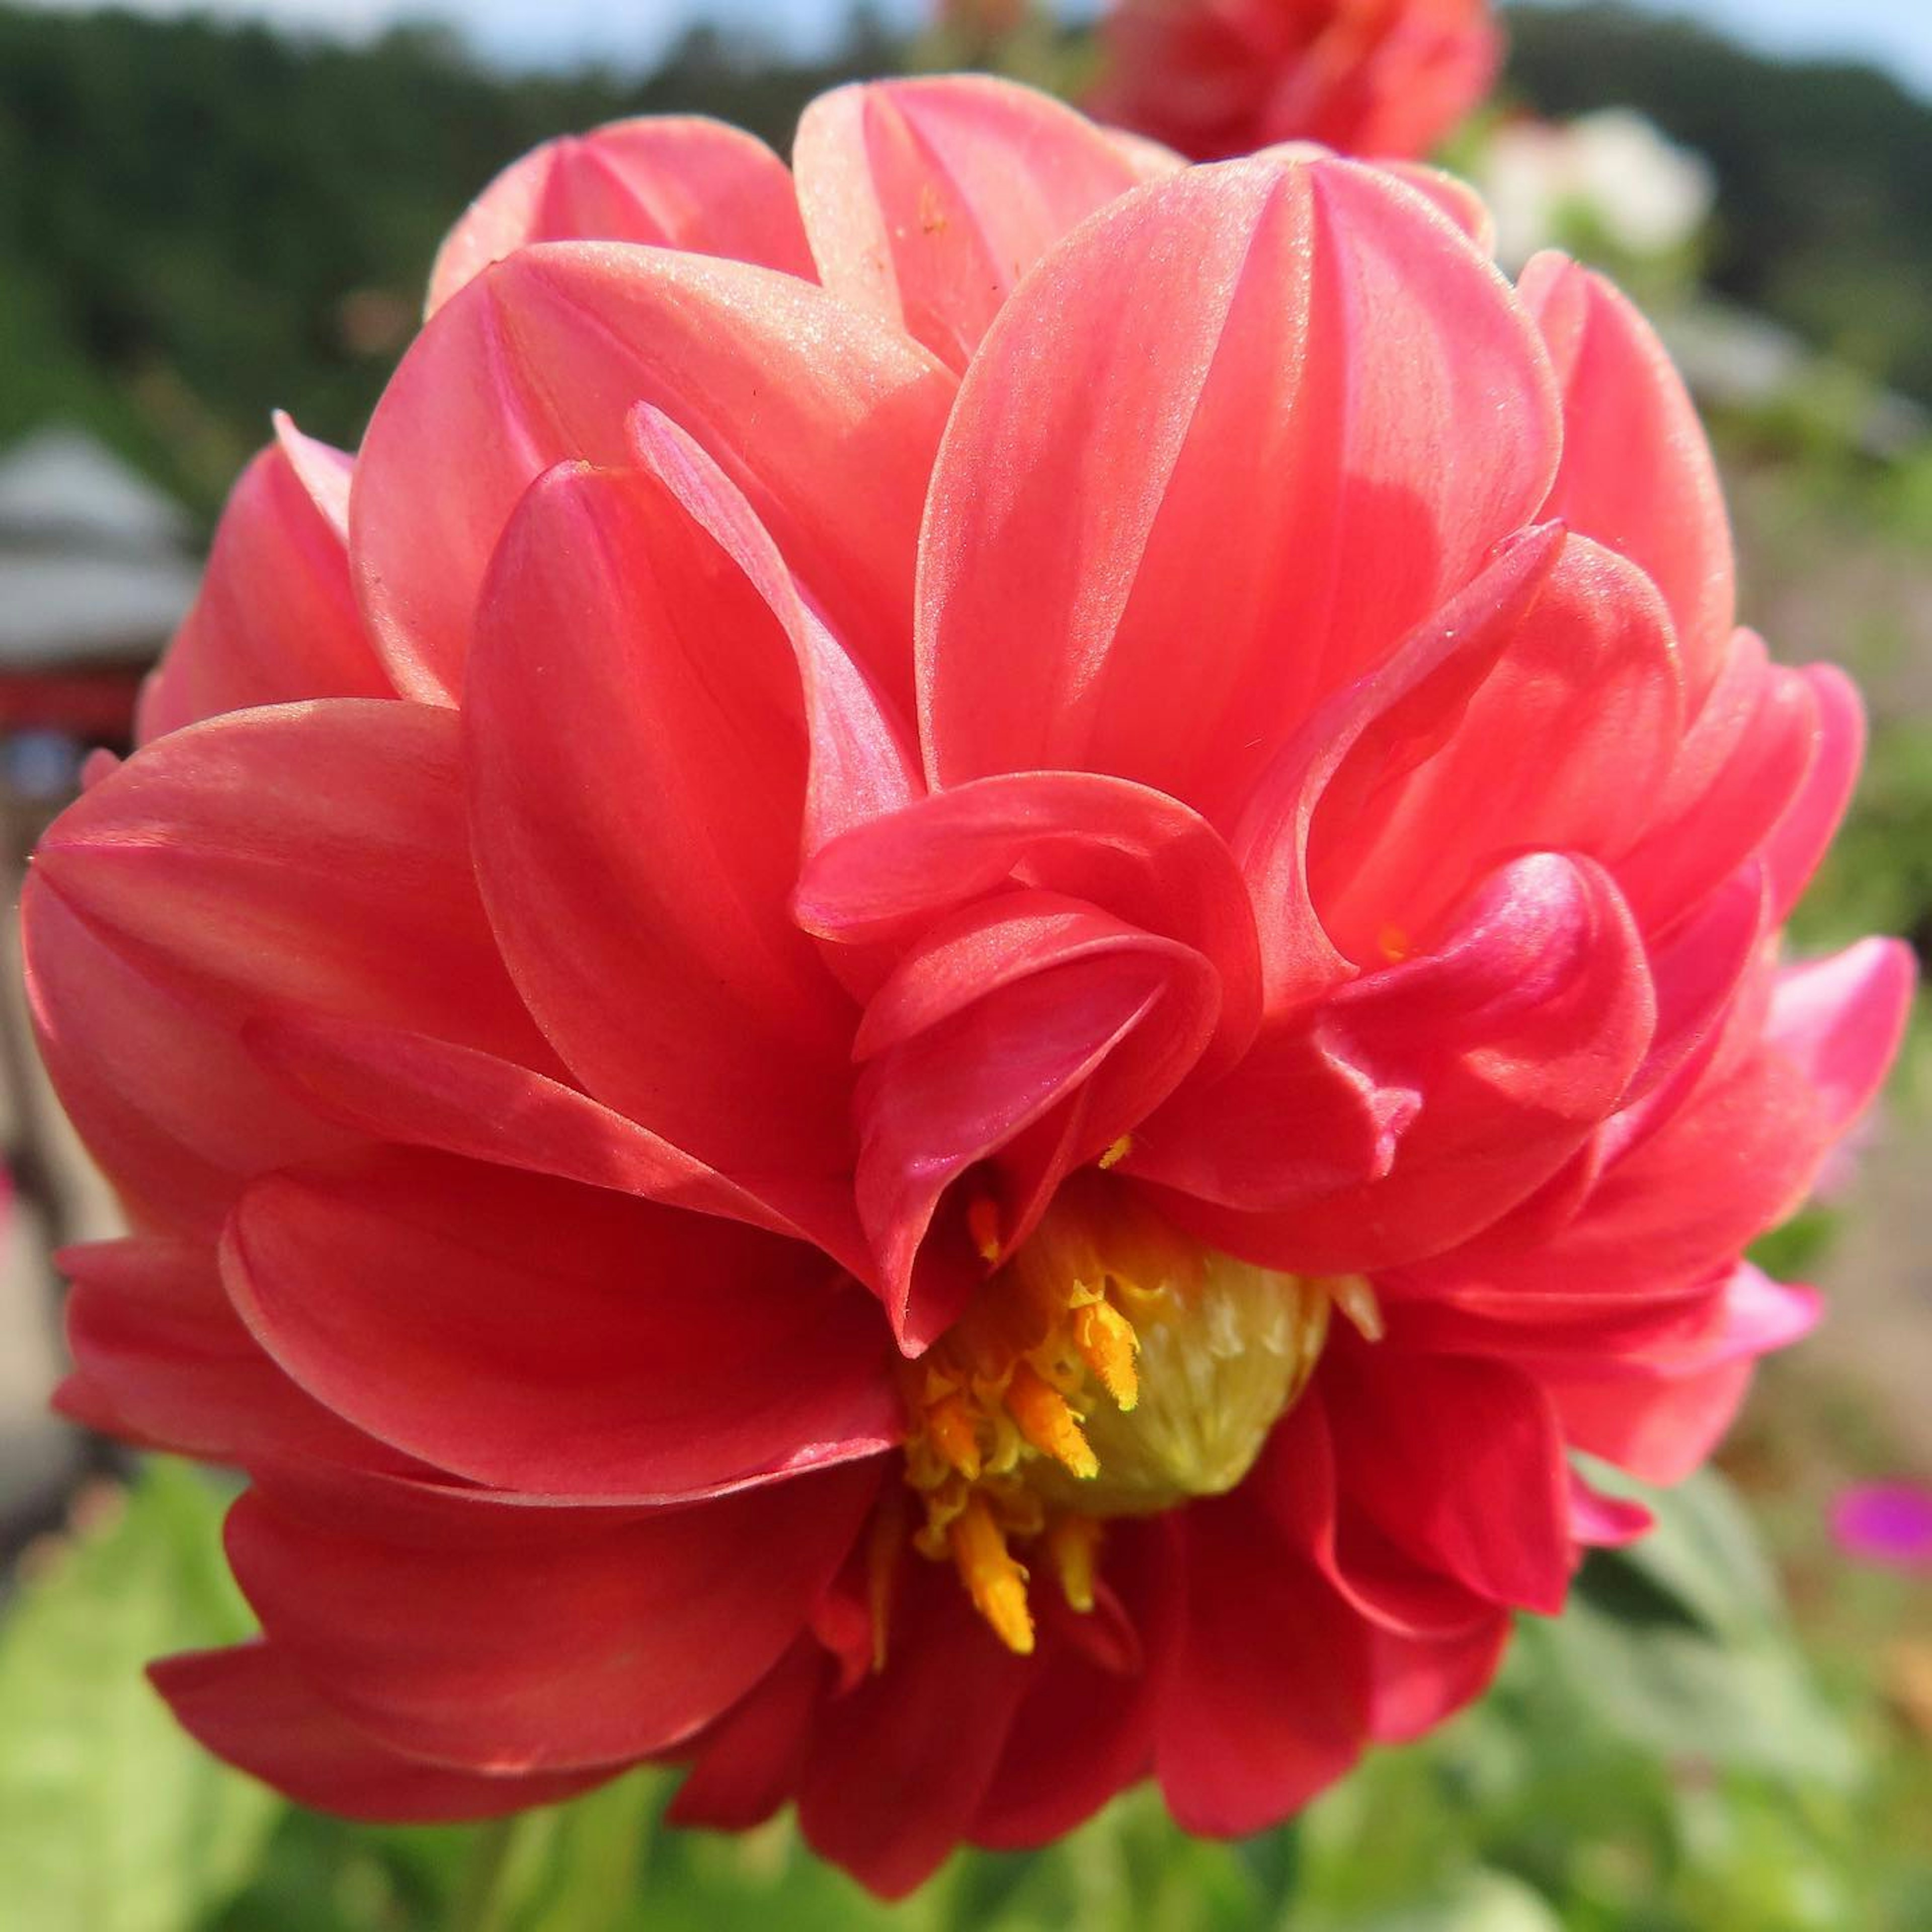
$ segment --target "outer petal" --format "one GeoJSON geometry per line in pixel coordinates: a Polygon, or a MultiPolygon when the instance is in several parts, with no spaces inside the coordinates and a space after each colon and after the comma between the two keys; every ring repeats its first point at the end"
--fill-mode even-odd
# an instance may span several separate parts
{"type": "Polygon", "coordinates": [[[273,1364],[237,1316],[223,1291],[214,1251],[200,1244],[148,1238],[94,1244],[65,1251],[60,1262],[73,1282],[67,1306],[67,1334],[76,1370],[56,1397],[62,1412],[104,1431],[196,1457],[239,1466],[262,1458],[310,1458],[401,1469],[408,1462],[359,1433],[309,1397],[273,1364]]]}
{"type": "Polygon", "coordinates": [[[1653,578],[1670,608],[1682,651],[1688,695],[1693,714],[1714,680],[1734,623],[1736,571],[1721,485],[1696,410],[1660,341],[1633,305],[1606,281],[1562,256],[1547,254],[1532,261],[1520,278],[1521,296],[1547,340],[1564,394],[1563,466],[1544,512],[1625,556],[1653,578]]]}
{"type": "Polygon", "coordinates": [[[781,159],[756,137],[718,122],[697,116],[651,116],[612,122],[584,135],[547,141],[500,173],[467,210],[440,249],[431,275],[426,313],[433,315],[482,271],[522,247],[536,242],[602,239],[650,244],[700,254],[728,256],[810,278],[813,270],[789,174],[781,159]]]}
{"type": "Polygon", "coordinates": [[[890,1347],[874,1302],[809,1248],[732,1223],[553,1180],[434,1155],[394,1153],[342,1169],[284,1172],[255,1184],[236,1210],[224,1247],[224,1269],[236,1306],[283,1367],[332,1408],[427,1461],[490,1486],[562,1498],[659,1499],[710,1492],[878,1453],[896,1443],[901,1416],[886,1367],[890,1347]]]}
{"type": "Polygon", "coordinates": [[[724,1217],[820,1245],[861,1276],[870,1262],[850,1201],[850,1183],[835,1177],[816,1188],[778,1176],[754,1192],[577,1090],[510,1061],[413,1032],[313,1015],[251,1022],[246,1036],[254,1055],[328,1120],[372,1139],[445,1152],[724,1217]]]}
{"type": "Polygon", "coordinates": [[[1216,817],[1316,700],[1387,657],[1406,631],[1460,587],[1545,495],[1557,460],[1555,396],[1534,333],[1490,266],[1435,212],[1382,175],[1340,163],[1255,160],[1159,182],[1101,214],[1052,254],[1005,308],[968,376],[935,478],[922,559],[920,651],[921,724],[929,775],[947,785],[990,772],[1058,766],[1110,772],[1166,790],[1216,817]]]}
{"type": "Polygon", "coordinates": [[[376,1481],[322,1484],[284,1476],[244,1496],[229,1519],[230,1560],[270,1640],[352,1723],[396,1750],[470,1771],[499,1773],[573,1771],[622,1763],[679,1742],[738,1699],[788,1648],[848,1546],[877,1486],[871,1470],[840,1469],[684,1509],[644,1513],[522,1508],[468,1492],[376,1481]]]}
{"type": "Polygon", "coordinates": [[[1381,1350],[1344,1346],[1323,1369],[1343,1508],[1360,1508],[1398,1547],[1495,1605],[1553,1614],[1562,1607],[1575,1558],[1569,1528],[1569,1476],[1555,1409],[1529,1375],[1496,1361],[1400,1351],[1400,1335],[1381,1350]]]}
{"type": "MultiPolygon", "coordinates": [[[[1838,758],[1839,718],[1828,728],[1822,713],[1820,691],[1806,674],[1769,663],[1761,642],[1748,632],[1736,637],[1698,716],[1683,740],[1668,783],[1655,802],[1642,838],[1617,859],[1616,874],[1646,932],[1660,934],[1697,911],[1737,869],[1768,848],[1781,822],[1814,824],[1817,795],[1805,806],[1809,772],[1838,758]]],[[[1794,867],[1802,862],[1795,848],[1785,862],[1794,867]]]]}
{"type": "Polygon", "coordinates": [[[1155,1766],[1168,1808],[1184,1829],[1219,1837],[1253,1832],[1280,1822],[1346,1771],[1360,1755],[1370,1723],[1368,1628],[1317,1574],[1285,1546],[1247,1495],[1239,1490],[1227,1499],[1196,1503],[1174,1519],[1175,1558],[1187,1578],[1185,1619],[1163,1676],[1155,1766]]]}
{"type": "Polygon", "coordinates": [[[1771,836],[1764,850],[1774,892],[1774,915],[1780,922],[1789,916],[1820,864],[1850,804],[1864,755],[1866,738],[1864,711],[1858,689],[1843,672],[1830,665],[1814,665],[1801,673],[1810,689],[1817,723],[1813,755],[1802,788],[1771,836]]]}
{"type": "Polygon", "coordinates": [[[799,1790],[799,1820],[808,1842],[880,1894],[896,1898],[916,1888],[965,1836],[988,1791],[1030,1672],[1027,1664],[1005,1650],[976,1614],[952,1574],[938,1566],[913,1558],[904,1564],[893,1606],[891,1646],[884,1670],[821,1708],[799,1790]]]}
{"type": "Polygon", "coordinates": [[[728,1174],[836,1172],[850,1157],[845,1107],[851,1007],[787,911],[797,865],[809,757],[797,670],[788,640],[768,606],[677,502],[648,478],[568,466],[544,478],[512,522],[489,581],[465,717],[477,868],[504,958],[526,1000],[564,1060],[595,1096],[728,1174]]]}
{"type": "Polygon", "coordinates": [[[1621,1358],[1589,1350],[1566,1360],[1560,1356],[1522,1358],[1551,1394],[1568,1442],[1654,1484],[1682,1481],[1706,1461],[1733,1421],[1748,1388],[1756,1358],[1799,1340],[1816,1325],[1822,1312],[1819,1297],[1808,1289],[1786,1288],[1745,1264],[1733,1271],[1694,1333],[1621,1358]]]}
{"type": "Polygon", "coordinates": [[[373,418],[358,463],[351,516],[352,563],[366,619],[400,686],[412,694],[446,701],[460,688],[478,593],[492,551],[515,503],[535,477],[561,460],[624,460],[628,413],[640,401],[662,409],[709,452],[743,491],[830,625],[891,692],[908,691],[907,632],[919,516],[953,379],[916,345],[794,278],[734,262],[610,243],[555,243],[527,248],[479,276],[431,321],[403,362],[373,418]]]}
{"type": "Polygon", "coordinates": [[[302,435],[286,417],[277,418],[277,441],[254,458],[236,487],[223,514],[198,599],[142,695],[136,730],[141,742],[223,712],[314,697],[389,697],[394,690],[362,628],[350,580],[345,546],[350,458],[302,435]]]}
{"type": "Polygon", "coordinates": [[[212,1241],[246,1178],[270,1167],[336,1152],[353,1143],[274,1084],[244,1050],[233,1029],[124,956],[73,911],[36,870],[23,887],[21,915],[27,992],[41,1057],[68,1115],[109,1178],[136,1227],[212,1241]]]}
{"type": "Polygon", "coordinates": [[[436,1823],[496,1816],[568,1798],[603,1780],[610,1772],[490,1775],[449,1768],[400,1755],[360,1730],[320,1696],[277,1646],[259,1642],[227,1649],[176,1655],[151,1666],[150,1676],[183,1726],[206,1748],[300,1804],[366,1822],[436,1823]]]}
{"type": "Polygon", "coordinates": [[[308,1009],[410,1028],[542,1067],[554,1063],[502,971],[475,890],[458,772],[456,719],[415,704],[339,700],[237,714],[169,736],[89,790],[48,832],[36,859],[36,874],[62,902],[162,991],[232,1033],[253,1015],[308,1009]]]}
{"type": "Polygon", "coordinates": [[[1370,1634],[1370,1733],[1378,1743],[1406,1743],[1425,1736],[1487,1690],[1500,1664],[1512,1628],[1508,1614],[1500,1610],[1467,1633],[1433,1640],[1417,1639],[1376,1629],[1370,1634]]]}
{"type": "Polygon", "coordinates": [[[1828,957],[1787,968],[1780,975],[1774,992],[1768,1030],[1769,1039],[1804,1073],[1820,1106],[1822,1131],[1834,1139],[1848,1130],[1875,1097],[1901,1042],[1917,980],[1917,964],[1911,950],[1902,941],[1871,938],[1828,957]]]}
{"type": "Polygon", "coordinates": [[[955,369],[962,370],[1012,288],[1042,254],[1089,214],[1137,184],[1140,174],[1124,151],[1093,123],[1045,94],[986,76],[957,76],[848,86],[820,97],[803,113],[794,150],[799,197],[821,278],[828,290],[911,334],[955,369]]]}

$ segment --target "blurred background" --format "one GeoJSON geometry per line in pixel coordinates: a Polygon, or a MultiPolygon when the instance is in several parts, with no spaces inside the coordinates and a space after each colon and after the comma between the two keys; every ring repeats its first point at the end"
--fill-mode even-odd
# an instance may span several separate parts
{"type": "MultiPolygon", "coordinates": [[[[1634,1552],[1593,1558],[1563,1622],[1529,1627],[1492,1696],[1424,1748],[1378,1758],[1289,1830],[1232,1848],[1189,1844],[1136,1796],[1048,1856],[960,1859],[919,1900],[890,1912],[806,1860],[782,1822],[742,1842],[659,1837],[660,1781],[628,1779],[524,1840],[499,1916],[462,1918],[466,1833],[360,1830],[298,1813],[196,1756],[139,1676],[152,1654],[229,1640],[248,1626],[218,1562],[219,1484],[82,1438],[45,1408],[62,1365],[55,1246],[113,1231],[112,1208],[36,1077],[11,964],[0,998],[0,1107],[12,1192],[0,1306],[0,1927],[37,1932],[398,1932],[449,1922],[532,1932],[652,1926],[1349,1928],[1349,1932],[1921,1932],[1932,1924],[1932,1227],[1926,1204],[1932,1101],[1924,1017],[1860,1152],[1760,1258],[1827,1290],[1832,1315],[1817,1337],[1768,1366],[1714,1476],[1658,1502],[1660,1532],[1634,1552]]],[[[124,746],[136,685],[184,610],[221,497],[280,406],[310,433],[350,447],[417,319],[425,271],[443,229],[496,169],[544,136],[638,111],[711,112],[785,148],[800,104],[844,78],[976,63],[1076,94],[1090,68],[1090,8],[904,0],[850,10],[836,0],[156,0],[118,9],[0,2],[0,800],[10,905],[26,855],[93,747],[124,746]]],[[[1507,8],[1512,52],[1502,92],[1449,151],[1492,199],[1508,265],[1553,242],[1610,268],[1655,317],[1706,410],[1738,523],[1744,616],[1788,660],[1837,659],[1855,671],[1873,709],[1872,753],[1855,818],[1798,921],[1807,948],[1887,930],[1932,947],[1932,9],[1916,0],[1680,0],[1676,8],[1592,2],[1507,8]]]]}

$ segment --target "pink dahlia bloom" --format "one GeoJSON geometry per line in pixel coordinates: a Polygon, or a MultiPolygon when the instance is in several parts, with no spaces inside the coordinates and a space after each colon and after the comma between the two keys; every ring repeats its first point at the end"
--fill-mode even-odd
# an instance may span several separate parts
{"type": "Polygon", "coordinates": [[[1095,113],[1198,160],[1224,159],[1289,140],[1316,141],[1343,153],[1378,158],[1413,158],[1428,152],[1489,93],[1501,64],[1504,40],[1487,0],[1118,0],[1101,26],[1105,66],[1090,104],[1095,113]]]}
{"type": "Polygon", "coordinates": [[[33,1003],[50,1067],[136,1232],[71,1254],[74,1415],[249,1473],[228,1540],[261,1640],[157,1667],[182,1720],[217,1751],[309,1803],[386,1820],[506,1812],[663,1757],[689,1763],[680,1818],[737,1827],[794,1800],[811,1842],[883,1893],[913,1887],[957,1844],[1038,1844],[1149,1774],[1190,1828],[1245,1833],[1288,1815],[1378,1741],[1414,1737],[1482,1688],[1517,1609],[1556,1612],[1583,1549],[1641,1533],[1642,1511],[1590,1491],[1572,1450],[1667,1482],[1706,1456],[1762,1353],[1808,1328],[1814,1302],[1741,1262],[1860,1113],[1894,1050],[1912,972],[1890,943],[1791,964],[1778,930],[1844,807],[1861,749],[1858,702],[1837,671],[1781,668],[1733,621],[1731,549],[1712,463],[1682,389],[1642,322],[1602,283],[1547,257],[1510,287],[1466,232],[1471,200],[1438,179],[1292,156],[1174,172],[1045,99],[989,82],[932,81],[838,92],[807,112],[794,166],[704,122],[644,123],[542,150],[486,193],[442,254],[432,312],[351,462],[285,429],[237,490],[200,604],[148,693],[145,748],[95,782],[46,838],[26,896],[33,1003]]]}

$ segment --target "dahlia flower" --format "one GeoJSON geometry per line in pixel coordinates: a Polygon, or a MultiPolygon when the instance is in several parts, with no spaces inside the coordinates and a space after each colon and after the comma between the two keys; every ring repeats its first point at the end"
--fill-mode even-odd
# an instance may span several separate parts
{"type": "Polygon", "coordinates": [[[248,1473],[227,1543],[262,1636],[154,1672],[190,1732],[298,1800],[374,1819],[476,1817],[560,1797],[646,1759],[688,1764],[677,1818],[736,1828],[794,1801],[808,1840],[883,1894],[914,1887],[956,1844],[1037,1845],[1150,1774],[1188,1828],[1242,1834],[1289,1814],[1376,1743],[1424,1732],[1486,1684],[1517,1610],[1556,1613],[1583,1550],[1640,1534],[1644,1512],[1590,1489],[1573,1451],[1669,1482],[1706,1456],[1762,1354],[1809,1325],[1815,1303],[1742,1262],[1861,1111],[1894,1049],[1912,974],[1890,943],[1790,964],[1778,930],[1844,807],[1861,750],[1858,701],[1837,670],[1780,668],[1734,620],[1731,553],[1717,479],[1685,394],[1642,320],[1589,274],[1545,257],[1512,288],[1486,258],[1473,198],[1441,179],[1300,154],[1186,170],[1016,87],[944,80],[842,90],[807,111],[794,164],[704,122],[636,123],[539,151],[484,194],[438,260],[430,313],[351,460],[283,425],[226,512],[202,597],[147,694],[142,748],[94,782],[45,838],[26,894],[32,1001],[48,1066],[135,1232],[71,1253],[74,1416],[248,1473]]]}
{"type": "Polygon", "coordinates": [[[1500,66],[1504,41],[1487,0],[1118,0],[1102,22],[1103,69],[1088,104],[1098,116],[1167,144],[1195,160],[1223,159],[1288,140],[1316,140],[1346,154],[1387,158],[1413,158],[1428,152],[1490,92],[1500,66]]]}

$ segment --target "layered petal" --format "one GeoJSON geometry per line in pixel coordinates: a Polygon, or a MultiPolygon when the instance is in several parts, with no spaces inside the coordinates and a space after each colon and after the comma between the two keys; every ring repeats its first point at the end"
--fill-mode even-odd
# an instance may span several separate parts
{"type": "Polygon", "coordinates": [[[510,513],[532,480],[562,460],[620,463],[627,452],[626,417],[640,401],[663,410],[704,447],[744,492],[830,625],[890,690],[908,689],[908,627],[917,526],[934,451],[955,386],[950,374],[908,340],[795,278],[736,262],[611,243],[554,243],[524,249],[476,278],[432,319],[392,378],[364,440],[351,506],[351,562],[365,618],[398,686],[410,694],[446,702],[460,688],[482,580],[510,513]]]}
{"type": "Polygon", "coordinates": [[[59,1261],[71,1284],[67,1305],[67,1337],[76,1368],[56,1396],[62,1412],[91,1426],[177,1453],[238,1466],[264,1459],[309,1458],[400,1470],[409,1464],[314,1400],[278,1370],[254,1339],[225,1296],[214,1250],[200,1244],[148,1238],[92,1244],[64,1251],[59,1261]]]}
{"type": "Polygon", "coordinates": [[[610,123],[584,134],[545,142],[496,176],[443,242],[432,270],[426,312],[432,316],[484,268],[532,242],[608,240],[638,243],[741,260],[809,278],[813,271],[790,175],[780,158],[755,136],[703,116],[647,116],[610,123]]]}
{"type": "Polygon", "coordinates": [[[277,417],[275,441],[251,461],[224,508],[197,601],[143,691],[136,722],[136,739],[144,742],[196,721],[232,710],[319,697],[389,697],[394,689],[362,628],[350,578],[346,544],[351,458],[299,433],[286,416],[277,417]]]}
{"type": "Polygon", "coordinates": [[[829,291],[909,334],[956,370],[963,370],[1012,288],[1044,253],[1085,217],[1137,184],[1140,174],[1126,153],[1094,124],[1046,94],[987,76],[962,75],[850,86],[818,98],[802,116],[794,151],[799,196],[820,278],[829,291]]]}
{"type": "Polygon", "coordinates": [[[226,1649],[174,1655],[151,1666],[150,1677],[185,1730],[209,1750],[302,1804],[367,1822],[438,1823],[490,1818],[562,1801],[603,1781],[608,1772],[494,1774],[455,1769],[398,1754],[356,1726],[318,1694],[276,1646],[258,1642],[226,1649]]]}
{"type": "Polygon", "coordinates": [[[1155,1744],[1155,1771],[1169,1809],[1182,1828],[1212,1836],[1233,1836],[1264,1829],[1290,1815],[1352,1766],[1366,1740],[1370,1696],[1367,1626],[1346,1607],[1311,1565],[1298,1558],[1243,1492],[1226,1498],[1196,1504],[1173,1522],[1174,1559],[1187,1580],[1181,1629],[1166,1658],[1155,1744]]]}
{"type": "Polygon", "coordinates": [[[1729,521],[1714,459],[1687,390],[1654,332],[1628,299],[1603,279],[1558,255],[1545,254],[1531,262],[1520,279],[1521,298],[1540,328],[1563,391],[1563,464],[1544,512],[1623,555],[1652,578],[1670,608],[1682,650],[1688,700],[1693,715],[1714,681],[1735,622],[1735,568],[1729,521]]]}
{"type": "Polygon", "coordinates": [[[1490,1223],[1550,1178],[1615,1108],[1642,1060],[1654,1030],[1654,1000],[1637,935],[1613,886],[1591,862],[1543,854],[1502,868],[1471,900],[1434,950],[1349,984],[1313,1013],[1264,1033],[1245,1063],[1220,1084],[1189,1092],[1138,1134],[1124,1171],[1159,1184],[1172,1212],[1228,1251],[1294,1270],[1344,1272],[1381,1268],[1443,1249],[1490,1223]],[[1399,1130],[1391,1160],[1338,1186],[1322,1156],[1322,1130],[1338,1114],[1355,1118],[1354,1137],[1399,1130]],[[1282,1114],[1272,1144],[1257,1148],[1238,1132],[1260,1111],[1246,1090],[1256,1084],[1310,1102],[1306,1124],[1282,1114]]]}
{"type": "Polygon", "coordinates": [[[946,785],[996,771],[1058,767],[1106,771],[1167,790],[1214,815],[1228,807],[1318,698],[1382,661],[1544,498],[1557,461],[1555,392],[1533,330],[1489,263],[1419,199],[1375,172],[1330,161],[1258,160],[1160,182],[1101,213],[1047,258],[1006,307],[967,378],[934,478],[920,572],[920,713],[928,775],[946,785]]]}
{"type": "Polygon", "coordinates": [[[879,1454],[896,1442],[901,1418],[886,1370],[889,1345],[872,1299],[810,1248],[734,1223],[554,1180],[432,1154],[390,1153],[337,1168],[287,1171],[256,1182],[241,1200],[224,1242],[224,1268],[237,1307],[282,1367],[333,1410],[423,1460],[494,1487],[562,1498],[657,1500],[710,1493],[879,1454]]]}
{"type": "Polygon", "coordinates": [[[900,1898],[924,1881],[964,1837],[986,1796],[1030,1675],[1024,1664],[1004,1648],[974,1611],[952,1576],[934,1566],[910,1558],[903,1566],[892,1602],[892,1642],[884,1668],[824,1706],[813,1730],[798,1792],[798,1821],[808,1844],[884,1897],[900,1898]]]}
{"type": "Polygon", "coordinates": [[[748,580],[677,501],[647,477],[566,466],[545,477],[516,515],[490,575],[464,720],[478,871],[503,956],[526,1001],[562,1058],[593,1095],[727,1174],[825,1174],[847,1164],[850,1005],[787,912],[800,844],[809,755],[798,671],[785,633],[748,580]],[[531,638],[544,638],[547,674],[530,676],[531,638]]]}
{"type": "Polygon", "coordinates": [[[877,1485],[873,1472],[858,1466],[677,1510],[644,1513],[533,1508],[426,1486],[281,1474],[244,1496],[229,1518],[229,1558],[272,1643],[350,1722],[396,1750],[467,1771],[496,1774],[571,1772],[622,1764],[677,1744],[737,1700],[788,1649],[844,1553],[877,1485]]]}
{"type": "Polygon", "coordinates": [[[413,1028],[542,1068],[556,1064],[500,966],[471,870],[455,719],[447,712],[411,704],[347,700],[241,712],[170,735],[88,790],[50,830],[36,858],[36,876],[49,893],[160,992],[232,1035],[254,1016],[308,1010],[413,1028]]]}
{"type": "Polygon", "coordinates": [[[1064,1175],[1102,1154],[1166,1097],[1202,1057],[1218,1017],[1218,992],[1211,966],[1190,950],[1132,928],[1078,902],[1018,891],[945,922],[910,953],[869,1006],[854,1050],[867,1062],[857,1092],[859,1208],[878,1253],[888,1310],[908,1349],[925,1347],[954,1318],[988,1264],[1011,1252],[1031,1231],[1064,1175]],[[980,1196],[993,1208],[998,1232],[988,1255],[983,1233],[969,1243],[949,1226],[955,1266],[938,1255],[923,1281],[914,1270],[942,1197],[953,1183],[987,1161],[1002,1171],[980,1178],[980,1196]]]}

